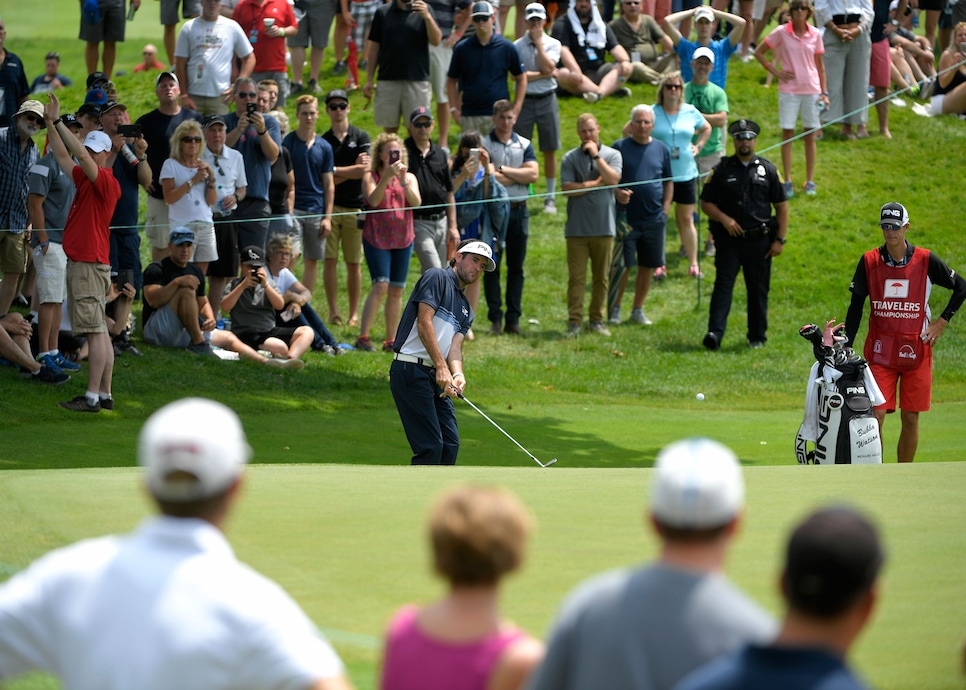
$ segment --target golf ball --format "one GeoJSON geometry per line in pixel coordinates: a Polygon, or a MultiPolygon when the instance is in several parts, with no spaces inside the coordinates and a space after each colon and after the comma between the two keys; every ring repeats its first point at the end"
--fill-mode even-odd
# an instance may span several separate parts
{"type": "Polygon", "coordinates": [[[705,399],[705,395],[704,394],[699,392],[699,393],[696,394],[696,400],[698,401],[702,401],[705,399]]]}

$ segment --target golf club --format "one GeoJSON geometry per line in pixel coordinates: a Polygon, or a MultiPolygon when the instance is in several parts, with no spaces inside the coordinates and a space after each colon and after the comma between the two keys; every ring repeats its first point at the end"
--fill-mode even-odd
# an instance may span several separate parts
{"type": "Polygon", "coordinates": [[[546,463],[542,463],[531,453],[511,436],[479,408],[457,391],[457,396],[464,401],[500,431],[541,467],[545,468],[550,466],[557,462],[556,457],[546,463]]]}

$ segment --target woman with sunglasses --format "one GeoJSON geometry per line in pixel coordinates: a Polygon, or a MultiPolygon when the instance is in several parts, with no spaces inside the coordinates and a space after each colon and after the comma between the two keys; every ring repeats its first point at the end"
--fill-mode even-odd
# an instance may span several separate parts
{"type": "Polygon", "coordinates": [[[422,204],[416,177],[408,171],[408,154],[400,137],[394,133],[382,133],[374,141],[371,170],[363,174],[362,188],[367,210],[363,230],[363,247],[373,286],[364,304],[360,335],[355,344],[355,348],[371,352],[377,349],[370,342],[369,333],[381,303],[385,299],[386,338],[383,344],[383,351],[391,351],[402,309],[402,294],[406,284],[414,242],[413,208],[422,204]]]}
{"type": "Polygon", "coordinates": [[[169,224],[172,229],[181,226],[189,227],[195,233],[195,249],[191,261],[205,272],[209,262],[218,259],[211,207],[217,202],[216,179],[212,167],[201,157],[205,147],[201,126],[196,120],[186,120],[177,127],[170,141],[171,157],[164,162],[159,178],[161,182],[164,200],[169,206],[169,224]]]}
{"type": "MultiPolygon", "coordinates": [[[[683,251],[689,262],[689,276],[701,277],[697,256],[697,233],[694,222],[697,199],[697,184],[698,170],[695,158],[704,146],[712,132],[711,126],[696,107],[684,102],[682,74],[678,70],[665,74],[658,86],[657,101],[654,107],[654,123],[652,137],[666,144],[670,152],[674,189],[675,219],[683,251]],[[691,143],[696,134],[697,140],[691,143]]],[[[661,281],[666,275],[666,267],[662,266],[654,271],[654,278],[661,281]]]]}
{"type": "Polygon", "coordinates": [[[810,21],[814,11],[807,0],[794,0],[789,7],[791,22],[775,28],[755,50],[755,57],[772,76],[779,78],[779,123],[782,130],[782,157],[785,195],[788,199],[794,196],[794,185],[792,181],[792,139],[795,133],[795,125],[799,115],[806,132],[804,136],[806,171],[805,195],[815,196],[814,170],[817,150],[816,141],[817,132],[820,128],[819,110],[828,108],[830,102],[826,84],[826,76],[823,55],[825,49],[822,37],[810,21]],[[766,56],[771,51],[780,60],[781,68],[777,68],[766,56]]]}

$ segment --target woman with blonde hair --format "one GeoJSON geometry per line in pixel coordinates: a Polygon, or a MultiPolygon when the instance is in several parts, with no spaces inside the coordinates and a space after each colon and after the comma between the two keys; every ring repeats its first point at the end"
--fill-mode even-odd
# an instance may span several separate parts
{"type": "Polygon", "coordinates": [[[501,617],[498,604],[501,579],[521,566],[530,529],[530,518],[519,500],[505,489],[474,486],[451,489],[439,499],[430,514],[428,524],[434,571],[448,583],[448,592],[442,599],[423,607],[405,606],[393,616],[387,631],[380,690],[516,690],[524,686],[530,673],[543,657],[543,645],[501,617]]]}
{"type": "Polygon", "coordinates": [[[402,308],[402,294],[406,284],[414,242],[413,208],[421,205],[421,198],[416,178],[408,169],[407,151],[400,137],[394,133],[381,133],[373,144],[371,170],[363,174],[362,189],[367,209],[363,229],[363,249],[371,277],[372,286],[364,304],[360,335],[355,344],[355,348],[371,352],[377,349],[371,344],[369,333],[381,304],[385,298],[386,339],[383,343],[383,351],[391,351],[402,308]]]}
{"type": "Polygon", "coordinates": [[[170,140],[171,157],[164,162],[159,178],[161,182],[164,200],[169,206],[169,224],[172,229],[183,226],[191,229],[195,236],[195,249],[191,260],[205,273],[208,263],[218,258],[211,207],[218,201],[214,172],[209,164],[203,160],[204,142],[201,126],[196,120],[186,120],[176,128],[170,140]]]}
{"type": "Polygon", "coordinates": [[[929,111],[933,115],[952,114],[961,116],[966,114],[966,61],[966,22],[958,22],[953,29],[950,43],[940,56],[939,63],[939,71],[930,101],[929,111]]]}

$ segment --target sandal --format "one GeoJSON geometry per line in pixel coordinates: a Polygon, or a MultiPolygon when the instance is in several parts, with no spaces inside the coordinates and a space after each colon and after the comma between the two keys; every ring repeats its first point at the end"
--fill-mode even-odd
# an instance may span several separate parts
{"type": "Polygon", "coordinates": [[[658,282],[663,280],[667,275],[666,266],[660,266],[654,270],[653,279],[658,282]]]}
{"type": "Polygon", "coordinates": [[[697,278],[703,278],[703,274],[700,270],[699,266],[696,264],[692,264],[689,269],[689,276],[697,278]]]}

